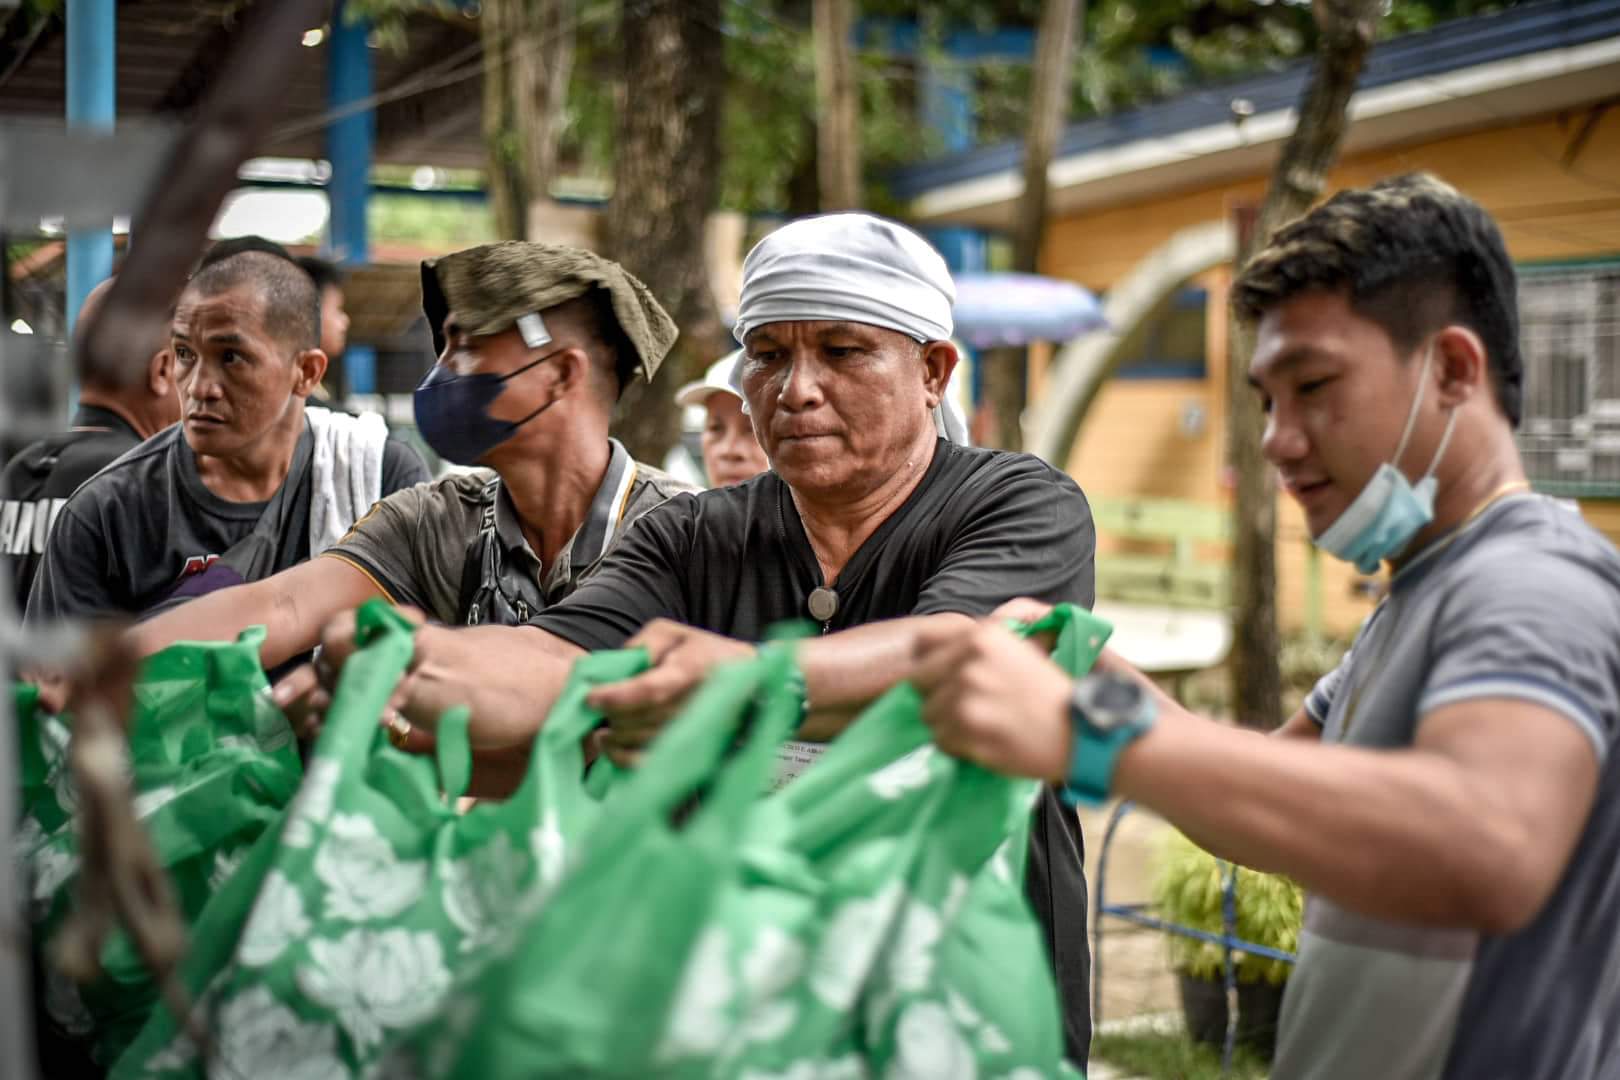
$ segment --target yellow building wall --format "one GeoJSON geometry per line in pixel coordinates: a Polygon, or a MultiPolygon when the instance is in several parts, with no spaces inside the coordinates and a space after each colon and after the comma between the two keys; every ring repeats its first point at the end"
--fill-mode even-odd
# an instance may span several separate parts
{"type": "MultiPolygon", "coordinates": [[[[1559,162],[1584,117],[1550,118],[1346,158],[1331,174],[1330,188],[1365,185],[1382,177],[1419,169],[1432,171],[1479,201],[1498,221],[1512,256],[1521,262],[1620,255],[1620,112],[1604,116],[1571,167],[1559,162]]],[[[1223,503],[1230,499],[1224,480],[1226,297],[1229,269],[1202,276],[1197,282],[1209,290],[1208,375],[1204,380],[1115,380],[1104,387],[1089,414],[1069,458],[1068,469],[1087,493],[1097,497],[1154,496],[1223,503]],[[1185,411],[1201,407],[1205,420],[1202,430],[1190,435],[1182,424],[1185,411]]],[[[1104,290],[1179,229],[1228,216],[1235,205],[1260,201],[1266,178],[1256,177],[1060,219],[1051,226],[1043,251],[1043,271],[1104,290]]],[[[1278,522],[1279,611],[1285,630],[1304,627],[1309,540],[1302,516],[1290,499],[1280,496],[1278,522]]],[[[1343,637],[1353,632],[1374,606],[1373,585],[1346,563],[1324,556],[1320,558],[1324,630],[1343,637]]],[[[1620,500],[1590,500],[1581,504],[1588,520],[1620,544],[1620,500]]],[[[1041,391],[1032,378],[1032,398],[1041,391]]]]}
{"type": "MultiPolygon", "coordinates": [[[[1364,185],[1384,177],[1421,169],[1433,172],[1477,200],[1497,219],[1513,258],[1522,261],[1583,258],[1620,252],[1620,114],[1612,109],[1600,119],[1573,164],[1565,168],[1560,161],[1585,117],[1573,112],[1563,120],[1553,117],[1346,158],[1330,175],[1330,189],[1364,185]]],[[[1043,272],[1075,280],[1092,288],[1105,288],[1179,229],[1228,216],[1236,203],[1259,204],[1267,178],[1258,176],[1055,220],[1043,247],[1043,272]]]]}

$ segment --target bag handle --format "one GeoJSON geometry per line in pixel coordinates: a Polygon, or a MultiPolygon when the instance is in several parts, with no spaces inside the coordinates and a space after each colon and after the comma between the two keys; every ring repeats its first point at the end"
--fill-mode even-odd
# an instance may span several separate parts
{"type": "Polygon", "coordinates": [[[343,666],[322,731],[311,754],[311,761],[326,760],[338,765],[340,786],[360,779],[375,741],[384,734],[378,721],[414,654],[414,626],[385,601],[372,598],[357,611],[356,641],[360,648],[343,666]]]}
{"type": "Polygon", "coordinates": [[[559,792],[575,790],[585,770],[584,740],[604,719],[603,713],[586,703],[587,694],[597,686],[620,681],[641,673],[650,667],[650,656],[643,647],[590,653],[575,660],[563,690],[549,712],[534,742],[528,767],[521,783],[507,802],[528,801],[525,805],[537,802],[540,791],[559,792]]]}
{"type": "Polygon", "coordinates": [[[463,705],[445,710],[438,720],[435,730],[435,754],[441,788],[452,805],[464,796],[470,784],[472,769],[472,757],[469,732],[470,709],[463,705]]]}
{"type": "Polygon", "coordinates": [[[798,690],[791,677],[795,657],[786,645],[767,647],[758,658],[719,666],[698,689],[683,710],[650,747],[646,761],[614,792],[619,811],[604,821],[601,843],[611,844],[620,833],[625,840],[654,822],[666,823],[668,813],[718,773],[713,790],[686,827],[736,829],[745,819],[744,811],[760,797],[775,766],[775,750],[799,722],[798,690]],[[722,769],[716,769],[734,745],[739,730],[749,717],[742,750],[722,769]]]}
{"type": "Polygon", "coordinates": [[[1052,660],[1074,679],[1090,671],[1113,630],[1112,623],[1072,603],[1059,603],[1040,619],[1028,624],[1012,623],[1013,630],[1026,638],[1056,631],[1057,637],[1051,656],[1052,660]]]}
{"type": "MultiPolygon", "coordinates": [[[[824,758],[802,776],[773,796],[802,816],[811,814],[817,822],[836,820],[838,801],[834,797],[840,788],[907,754],[931,743],[933,737],[921,720],[922,699],[909,683],[900,683],[872,702],[829,748],[824,758]],[[881,723],[865,722],[868,716],[881,719],[881,723]]],[[[1051,658],[1072,677],[1078,677],[1090,669],[1112,630],[1111,624],[1076,605],[1065,603],[1056,605],[1040,619],[1028,624],[1009,619],[1008,628],[1024,638],[1055,632],[1057,636],[1051,658]]]]}

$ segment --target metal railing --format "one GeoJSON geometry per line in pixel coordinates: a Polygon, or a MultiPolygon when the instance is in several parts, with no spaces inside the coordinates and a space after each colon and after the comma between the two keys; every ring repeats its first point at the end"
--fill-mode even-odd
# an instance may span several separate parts
{"type": "Polygon", "coordinates": [[[1230,1070],[1235,1050],[1238,1025],[1237,1009],[1233,1007],[1237,985],[1234,952],[1240,952],[1293,965],[1297,955],[1240,938],[1236,932],[1237,873],[1235,865],[1218,859],[1222,876],[1222,933],[1216,934],[1149,914],[1155,906],[1150,903],[1109,903],[1107,899],[1107,874],[1110,853],[1120,822],[1137,807],[1128,799],[1116,806],[1109,817],[1098,859],[1096,896],[1093,919],[1094,949],[1092,960],[1092,1010],[1094,1029],[1102,1020],[1105,933],[1108,919],[1119,920],[1147,929],[1218,945],[1222,951],[1223,991],[1228,1002],[1227,1021],[1222,1048],[1222,1073],[1230,1070]]]}

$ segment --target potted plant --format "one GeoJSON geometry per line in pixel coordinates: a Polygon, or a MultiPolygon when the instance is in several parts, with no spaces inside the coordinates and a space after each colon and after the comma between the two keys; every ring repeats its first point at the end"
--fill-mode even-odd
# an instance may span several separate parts
{"type": "MultiPolygon", "coordinates": [[[[1152,894],[1161,919],[1218,936],[1223,932],[1222,897],[1224,884],[1220,862],[1177,831],[1169,830],[1159,856],[1152,894]]],[[[1303,907],[1302,890],[1288,878],[1238,867],[1235,898],[1235,936],[1242,940],[1289,953],[1296,951],[1303,907]]],[[[1224,985],[1223,950],[1219,944],[1179,935],[1170,935],[1171,962],[1178,976],[1187,1030],[1196,1041],[1224,1044],[1228,1007],[1224,985]]],[[[1291,967],[1288,963],[1235,950],[1232,954],[1238,993],[1238,1040],[1270,1058],[1283,991],[1291,967]]]]}

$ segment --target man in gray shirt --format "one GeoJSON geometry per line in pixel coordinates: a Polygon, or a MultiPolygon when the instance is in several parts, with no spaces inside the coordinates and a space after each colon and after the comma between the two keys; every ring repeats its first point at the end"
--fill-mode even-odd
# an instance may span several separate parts
{"type": "MultiPolygon", "coordinates": [[[[324,495],[351,471],[323,461],[316,417],[329,434],[336,424],[324,410],[306,409],[306,400],[326,369],[327,357],[318,347],[319,299],[312,279],[276,245],[257,238],[224,240],[210,251],[181,293],[171,322],[169,347],[182,420],[122,456],[77,488],[55,518],[26,608],[29,622],[116,615],[146,616],[212,591],[269,576],[318,554],[327,533],[316,524],[329,523],[334,537],[356,519],[377,494],[357,495],[342,507],[324,495]]],[[[367,474],[365,485],[383,496],[428,478],[425,466],[409,445],[388,439],[378,423],[375,456],[352,471],[367,474]]]]}
{"type": "Polygon", "coordinates": [[[438,623],[518,625],[574,590],[639,515],[690,487],[638,461],[607,434],[616,400],[635,377],[652,378],[676,336],[674,323],[642,284],[616,264],[578,248],[505,241],[461,251],[423,265],[424,307],[442,355],[416,393],[416,419],[423,436],[442,458],[463,466],[482,466],[399,492],[375,505],[340,542],[317,558],[258,582],[203,598],[146,623],[135,631],[139,650],[150,653],[177,640],[227,638],[249,625],[267,625],[262,661],[271,668],[312,649],[330,618],[375,596],[421,608],[438,623]]]}
{"type": "Polygon", "coordinates": [[[1276,235],[1241,273],[1233,288],[1237,313],[1258,325],[1250,376],[1268,410],[1264,452],[1304,511],[1316,544],[1370,572],[1387,559],[1391,589],[1346,656],[1274,739],[1196,719],[1109,653],[1101,676],[1073,685],[1034,651],[993,626],[938,634],[921,646],[917,675],[941,746],[1001,770],[1066,781],[1078,798],[1123,795],[1155,809],[1219,855],[1297,878],[1309,892],[1297,966],[1285,997],[1274,1078],[1321,1080],[1595,1080],[1620,1075],[1620,639],[1620,553],[1567,506],[1531,493],[1512,436],[1520,415],[1522,378],[1514,273],[1495,225],[1477,205],[1434,178],[1418,174],[1343,193],[1276,235]]]}

